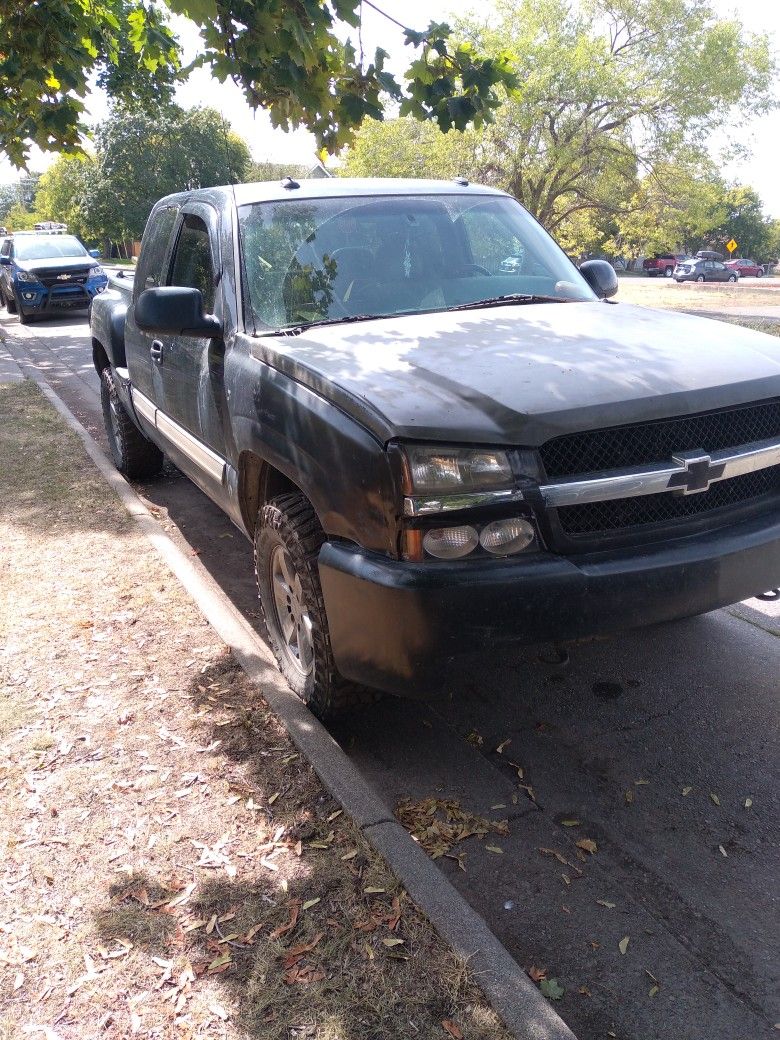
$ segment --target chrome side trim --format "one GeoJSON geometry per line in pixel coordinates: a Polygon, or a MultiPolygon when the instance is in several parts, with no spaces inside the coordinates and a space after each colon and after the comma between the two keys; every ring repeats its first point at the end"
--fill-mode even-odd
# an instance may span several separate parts
{"type": "Polygon", "coordinates": [[[213,479],[220,483],[223,482],[226,464],[225,460],[168,417],[134,387],[132,393],[133,404],[140,415],[157,428],[160,434],[213,479]]]}
{"type": "Polygon", "coordinates": [[[437,498],[424,498],[408,497],[404,498],[404,515],[410,517],[420,516],[497,504],[519,501],[523,499],[522,491],[515,489],[502,490],[466,493],[457,495],[441,496],[437,498]]]}
{"type": "Polygon", "coordinates": [[[655,467],[638,467],[623,471],[611,471],[572,478],[541,486],[540,491],[547,507],[556,507],[597,502],[669,492],[685,495],[706,492],[712,483],[757,471],[780,464],[780,441],[773,439],[746,445],[739,449],[725,449],[708,455],[701,451],[684,453],[674,457],[669,464],[655,467]]]}
{"type": "Polygon", "coordinates": [[[153,402],[143,395],[135,387],[131,387],[131,395],[133,404],[137,412],[152,425],[156,426],[156,415],[157,409],[153,402]]]}

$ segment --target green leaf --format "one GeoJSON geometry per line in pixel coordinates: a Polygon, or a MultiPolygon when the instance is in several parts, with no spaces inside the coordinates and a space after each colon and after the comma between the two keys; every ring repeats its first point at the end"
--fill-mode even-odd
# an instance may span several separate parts
{"type": "Polygon", "coordinates": [[[540,983],[540,990],[547,999],[554,1001],[558,1001],[562,999],[565,993],[564,989],[554,977],[550,979],[542,979],[540,983]]]}

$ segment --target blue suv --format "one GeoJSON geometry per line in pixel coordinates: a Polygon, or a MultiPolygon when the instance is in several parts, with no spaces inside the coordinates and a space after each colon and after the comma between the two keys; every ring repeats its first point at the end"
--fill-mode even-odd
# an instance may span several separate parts
{"type": "Polygon", "coordinates": [[[94,297],[106,288],[108,279],[103,269],[74,235],[19,233],[3,240],[0,250],[0,303],[7,305],[9,313],[18,313],[21,324],[26,324],[35,316],[68,309],[88,309],[94,297]]]}

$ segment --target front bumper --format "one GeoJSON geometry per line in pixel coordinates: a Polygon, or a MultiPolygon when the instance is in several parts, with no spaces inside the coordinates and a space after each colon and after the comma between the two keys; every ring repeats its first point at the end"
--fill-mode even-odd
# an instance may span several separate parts
{"type": "Polygon", "coordinates": [[[345,678],[394,693],[415,696],[438,693],[460,655],[489,654],[500,647],[604,634],[693,615],[728,605],[780,584],[780,519],[762,518],[663,544],[568,559],[544,552],[500,561],[421,565],[389,560],[341,543],[326,543],[320,552],[319,567],[335,662],[345,678]]]}
{"type": "Polygon", "coordinates": [[[48,287],[38,283],[28,283],[16,282],[15,293],[18,304],[26,315],[72,309],[87,309],[94,297],[106,289],[108,282],[107,278],[89,279],[85,284],[65,284],[48,287]]]}

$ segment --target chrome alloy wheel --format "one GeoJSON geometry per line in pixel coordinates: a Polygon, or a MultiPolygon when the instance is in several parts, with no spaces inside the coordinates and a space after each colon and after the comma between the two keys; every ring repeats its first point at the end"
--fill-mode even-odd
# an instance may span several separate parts
{"type": "Polygon", "coordinates": [[[305,676],[312,672],[314,661],[314,648],[312,636],[312,622],[303,596],[300,579],[295,572],[289,553],[283,545],[276,545],[272,552],[270,563],[270,573],[277,627],[286,654],[299,672],[305,676]]]}

